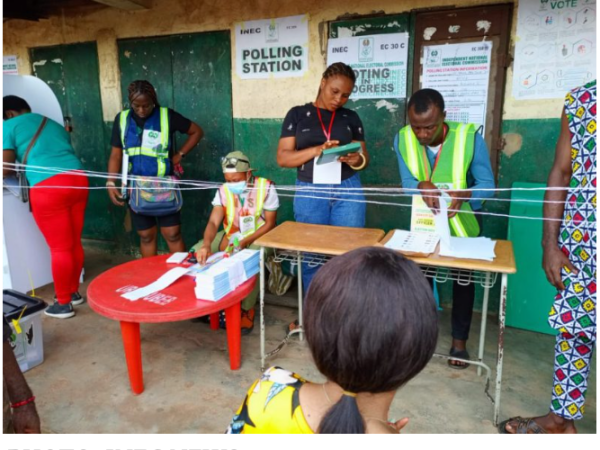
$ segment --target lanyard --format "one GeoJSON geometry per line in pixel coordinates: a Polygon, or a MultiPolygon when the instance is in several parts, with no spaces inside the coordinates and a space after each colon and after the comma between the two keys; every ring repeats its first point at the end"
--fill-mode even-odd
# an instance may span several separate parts
{"type": "Polygon", "coordinates": [[[330,141],[332,127],[334,120],[336,111],[335,110],[333,111],[329,126],[328,132],[326,131],[324,123],[322,119],[319,107],[316,107],[319,120],[324,134],[327,139],[327,141],[330,141]]]}
{"type": "Polygon", "coordinates": [[[425,146],[422,146],[423,152],[422,152],[424,167],[428,181],[432,181],[431,180],[436,169],[443,149],[445,140],[447,133],[447,129],[444,123],[443,133],[443,137],[442,141],[440,145],[440,149],[437,154],[431,174],[431,175],[427,174],[427,168],[429,164],[426,151],[425,146]]]}

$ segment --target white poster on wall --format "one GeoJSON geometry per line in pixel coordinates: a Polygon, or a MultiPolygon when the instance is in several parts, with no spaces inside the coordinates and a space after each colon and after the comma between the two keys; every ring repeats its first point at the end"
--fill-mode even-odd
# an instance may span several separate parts
{"type": "Polygon", "coordinates": [[[308,69],[308,14],[288,17],[235,23],[236,44],[236,73],[242,79],[259,79],[297,77],[303,76],[308,69]]]}
{"type": "Polygon", "coordinates": [[[18,75],[18,69],[17,56],[15,55],[4,55],[3,58],[3,74],[18,75]]]}
{"type": "Polygon", "coordinates": [[[596,0],[520,0],[518,6],[517,35],[513,68],[513,97],[521,100],[563,98],[568,91],[596,78],[596,0]]]}
{"type": "Polygon", "coordinates": [[[395,33],[333,39],[328,40],[328,51],[327,64],[330,65],[336,62],[343,62],[351,66],[356,74],[356,82],[352,96],[353,100],[364,99],[406,98],[406,90],[408,49],[408,33],[395,33]]]}
{"type": "Polygon", "coordinates": [[[444,97],[446,108],[446,120],[464,123],[471,123],[485,127],[490,74],[492,42],[471,42],[454,44],[429,46],[423,47],[423,63],[422,88],[430,88],[438,90],[444,97]]]}

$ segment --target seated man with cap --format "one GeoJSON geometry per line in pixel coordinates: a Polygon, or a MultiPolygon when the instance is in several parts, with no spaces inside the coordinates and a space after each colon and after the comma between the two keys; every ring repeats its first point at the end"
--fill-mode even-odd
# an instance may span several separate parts
{"type": "MultiPolygon", "coordinates": [[[[204,233],[203,239],[193,246],[192,251],[196,253],[196,258],[200,264],[205,264],[208,257],[213,253],[223,251],[237,238],[239,248],[259,249],[252,242],[276,227],[276,218],[279,201],[277,193],[273,183],[267,179],[253,176],[248,157],[240,151],[233,151],[221,160],[225,180],[224,184],[220,186],[212,202],[213,209],[204,233]],[[224,230],[218,231],[222,223],[224,230]]],[[[254,308],[259,292],[259,283],[256,283],[254,290],[241,304],[242,312],[242,334],[247,334],[252,331],[255,312],[254,308]]]]}

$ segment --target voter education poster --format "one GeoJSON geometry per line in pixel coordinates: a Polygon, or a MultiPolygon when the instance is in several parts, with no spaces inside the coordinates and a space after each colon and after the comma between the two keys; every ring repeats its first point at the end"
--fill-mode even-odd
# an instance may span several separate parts
{"type": "Polygon", "coordinates": [[[236,73],[242,79],[259,79],[297,77],[303,76],[308,71],[308,14],[288,17],[241,22],[235,24],[236,48],[236,73]]]}
{"type": "Polygon", "coordinates": [[[582,85],[596,78],[596,0],[520,0],[518,4],[517,35],[514,55],[512,93],[516,100],[530,100],[563,98],[569,90],[582,85]]]}
{"type": "Polygon", "coordinates": [[[352,100],[364,99],[406,98],[408,46],[409,33],[395,33],[393,34],[386,34],[330,39],[328,43],[328,54],[327,61],[328,65],[338,62],[343,62],[351,66],[356,74],[356,83],[351,98],[352,100]]]}

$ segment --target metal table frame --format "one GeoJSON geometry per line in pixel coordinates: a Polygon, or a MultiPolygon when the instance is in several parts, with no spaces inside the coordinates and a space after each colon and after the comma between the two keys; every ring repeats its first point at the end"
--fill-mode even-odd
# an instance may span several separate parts
{"type": "MultiPolygon", "coordinates": [[[[491,369],[483,360],[489,297],[489,291],[497,281],[498,273],[494,272],[449,268],[418,264],[426,277],[435,279],[439,283],[444,283],[448,281],[456,281],[460,284],[466,285],[471,283],[480,284],[484,289],[484,295],[482,307],[482,315],[477,360],[464,360],[437,353],[433,356],[446,359],[453,359],[466,362],[477,366],[477,373],[481,376],[482,369],[486,369],[485,393],[494,406],[493,422],[496,427],[499,423],[504,347],[507,289],[508,277],[506,273],[501,273],[501,287],[499,309],[499,328],[495,388],[494,397],[489,394],[489,387],[491,376],[491,369]]],[[[298,300],[299,328],[287,334],[281,343],[272,352],[266,353],[265,344],[264,298],[265,292],[265,247],[261,246],[260,253],[260,335],[261,371],[265,371],[266,359],[278,353],[287,343],[292,335],[299,334],[300,341],[304,340],[303,319],[302,262],[317,266],[325,264],[333,256],[297,251],[275,251],[275,262],[289,261],[298,266],[298,300]]]]}

